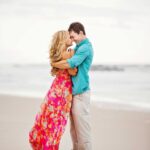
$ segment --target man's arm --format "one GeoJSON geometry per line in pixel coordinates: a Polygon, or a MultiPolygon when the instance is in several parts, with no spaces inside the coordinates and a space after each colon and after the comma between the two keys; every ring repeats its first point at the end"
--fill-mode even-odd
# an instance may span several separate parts
{"type": "Polygon", "coordinates": [[[86,58],[89,54],[89,49],[86,47],[82,47],[74,54],[76,55],[72,55],[74,56],[69,59],[65,60],[64,60],[54,63],[51,64],[52,66],[60,69],[65,69],[78,67],[86,58]]]}
{"type": "Polygon", "coordinates": [[[89,48],[87,46],[84,46],[80,47],[72,58],[66,60],[68,63],[70,67],[70,68],[74,68],[80,66],[78,65],[82,64],[83,61],[88,57],[89,53],[89,48]]]}

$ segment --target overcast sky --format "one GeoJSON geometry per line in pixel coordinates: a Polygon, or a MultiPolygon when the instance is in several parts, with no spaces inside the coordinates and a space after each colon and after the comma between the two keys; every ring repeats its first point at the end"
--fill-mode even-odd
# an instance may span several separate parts
{"type": "Polygon", "coordinates": [[[48,49],[53,33],[62,29],[67,29],[70,23],[74,21],[81,21],[85,26],[88,38],[90,39],[93,44],[94,50],[94,63],[97,64],[107,63],[114,64],[150,64],[150,0],[81,0],[55,0],[57,1],[47,0],[0,0],[0,63],[48,63],[48,49]]]}

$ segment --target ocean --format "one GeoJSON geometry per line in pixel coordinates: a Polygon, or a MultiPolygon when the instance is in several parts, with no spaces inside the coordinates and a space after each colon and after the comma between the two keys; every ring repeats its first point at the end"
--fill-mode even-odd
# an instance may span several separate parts
{"type": "MultiPolygon", "coordinates": [[[[98,101],[116,103],[120,103],[150,108],[150,65],[93,65],[89,73],[90,77],[90,84],[92,97],[92,101],[98,101]]],[[[50,66],[46,64],[8,64],[2,65],[1,63],[0,68],[0,94],[6,94],[24,96],[35,97],[39,97],[44,98],[48,90],[49,89],[54,78],[50,74],[50,66]]]]}

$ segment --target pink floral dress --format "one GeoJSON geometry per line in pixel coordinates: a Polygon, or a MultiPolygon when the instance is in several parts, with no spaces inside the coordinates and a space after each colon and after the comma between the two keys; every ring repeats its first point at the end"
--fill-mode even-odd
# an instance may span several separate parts
{"type": "Polygon", "coordinates": [[[45,100],[41,106],[41,110],[36,116],[36,117],[34,125],[29,134],[29,141],[31,145],[33,150],[58,150],[60,141],[65,129],[65,127],[67,123],[67,119],[69,115],[71,106],[72,98],[72,85],[71,78],[67,70],[66,69],[64,70],[60,70],[57,75],[52,84],[50,89],[47,93],[45,100]]]}

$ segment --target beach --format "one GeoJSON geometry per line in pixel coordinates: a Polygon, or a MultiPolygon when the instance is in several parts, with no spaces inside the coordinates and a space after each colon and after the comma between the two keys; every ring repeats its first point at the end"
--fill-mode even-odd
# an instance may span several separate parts
{"type": "MultiPolygon", "coordinates": [[[[115,103],[99,102],[93,102],[92,100],[91,106],[91,110],[92,114],[91,118],[92,128],[92,136],[93,150],[150,150],[150,145],[149,141],[150,139],[150,110],[145,108],[128,105],[124,105],[115,103]]],[[[40,110],[40,105],[43,100],[41,97],[30,97],[20,96],[1,94],[0,97],[0,141],[0,149],[7,150],[30,150],[31,148],[28,141],[28,135],[29,131],[33,125],[36,113],[40,110]]],[[[62,138],[60,146],[60,150],[70,150],[72,145],[70,136],[69,131],[69,120],[64,134],[62,138]]]]}
{"type": "MultiPolygon", "coordinates": [[[[1,0],[0,3],[0,68],[0,150],[32,150],[28,140],[29,136],[29,132],[34,124],[36,114],[40,111],[40,106],[48,90],[50,89],[55,77],[51,75],[51,60],[49,60],[50,50],[52,40],[54,33],[60,30],[68,30],[69,25],[75,21],[81,22],[85,28],[86,36],[92,44],[94,55],[91,67],[89,71],[89,85],[91,92],[91,110],[92,140],[93,150],[150,150],[150,46],[149,42],[150,36],[150,1],[137,0],[139,1],[131,0],[110,1],[102,0],[83,1],[79,0],[74,1],[66,0],[59,1],[39,0],[7,0],[1,0]]],[[[60,150],[71,150],[72,145],[69,131],[70,127],[68,118],[68,123],[60,144],[60,150]]],[[[71,48],[74,48],[75,44],[74,42],[71,48]]],[[[73,37],[72,40],[76,41],[73,37]]]]}

